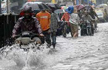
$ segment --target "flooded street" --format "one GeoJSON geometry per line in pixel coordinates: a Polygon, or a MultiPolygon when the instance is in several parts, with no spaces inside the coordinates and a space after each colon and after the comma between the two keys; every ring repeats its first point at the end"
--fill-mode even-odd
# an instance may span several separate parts
{"type": "Polygon", "coordinates": [[[71,38],[71,37],[70,33],[66,38],[61,37],[63,36],[57,37],[57,43],[56,50],[48,49],[44,47],[46,47],[45,44],[42,46],[41,45],[41,50],[36,50],[34,53],[33,51],[25,52],[22,50],[18,49],[14,49],[11,51],[6,55],[5,54],[5,53],[1,55],[0,62],[0,70],[108,70],[108,23],[102,23],[98,24],[98,32],[93,35],[95,36],[82,36],[76,39],[71,38]],[[2,57],[3,56],[5,57],[2,57]]]}

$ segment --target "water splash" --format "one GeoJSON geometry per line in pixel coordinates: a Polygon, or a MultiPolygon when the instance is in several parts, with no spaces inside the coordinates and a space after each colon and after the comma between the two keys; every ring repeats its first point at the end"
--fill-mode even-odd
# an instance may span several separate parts
{"type": "MultiPolygon", "coordinates": [[[[13,60],[16,64],[16,65],[9,67],[12,69],[8,69],[11,70],[13,69],[14,70],[13,68],[21,68],[19,69],[15,69],[18,70],[37,70],[41,69],[42,70],[43,66],[44,68],[44,63],[43,65],[42,61],[44,57],[43,56],[43,52],[39,50],[34,49],[36,50],[35,51],[31,49],[28,51],[24,51],[22,48],[21,50],[17,44],[15,44],[11,46],[5,46],[5,48],[1,50],[3,51],[0,53],[1,57],[1,59],[5,59],[4,58],[8,60],[13,60]]],[[[29,45],[27,46],[31,47],[34,45],[29,45]]]]}

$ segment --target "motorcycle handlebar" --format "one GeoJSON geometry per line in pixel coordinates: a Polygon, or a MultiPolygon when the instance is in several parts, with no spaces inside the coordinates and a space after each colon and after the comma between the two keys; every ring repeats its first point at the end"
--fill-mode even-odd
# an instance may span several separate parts
{"type": "Polygon", "coordinates": [[[37,36],[38,38],[39,34],[33,33],[29,31],[29,33],[28,31],[29,35],[23,35],[22,36],[23,32],[17,35],[16,34],[14,38],[22,37],[26,37],[27,36],[32,37],[37,36]]]}

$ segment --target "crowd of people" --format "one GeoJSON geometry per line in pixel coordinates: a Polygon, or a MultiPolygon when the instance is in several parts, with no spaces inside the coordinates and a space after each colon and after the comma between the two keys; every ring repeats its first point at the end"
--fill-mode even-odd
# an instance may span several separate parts
{"type": "MultiPolygon", "coordinates": [[[[47,43],[47,47],[50,48],[52,44],[53,48],[55,48],[56,44],[56,42],[57,30],[59,26],[58,25],[57,15],[55,12],[54,14],[55,8],[51,7],[50,6],[51,10],[50,12],[44,9],[43,9],[33,17],[32,12],[32,8],[28,6],[25,6],[23,10],[24,14],[22,17],[20,17],[16,23],[12,32],[12,38],[15,38],[16,35],[22,32],[27,31],[31,31],[31,32],[39,34],[38,39],[36,37],[36,40],[39,40],[40,38],[41,44],[44,44],[45,42],[47,43]]],[[[81,31],[81,35],[84,36],[82,35],[87,35],[87,30],[84,29],[84,25],[85,26],[87,27],[87,23],[90,23],[92,30],[92,36],[94,33],[94,31],[97,26],[95,20],[96,16],[98,18],[95,12],[94,12],[92,7],[90,6],[80,8],[80,11],[77,7],[73,6],[71,6],[67,8],[61,19],[61,21],[66,21],[67,28],[66,32],[67,30],[69,34],[70,31],[72,38],[77,38],[78,36],[78,31],[80,27],[81,31]],[[86,22],[84,21],[89,20],[86,22]]]]}

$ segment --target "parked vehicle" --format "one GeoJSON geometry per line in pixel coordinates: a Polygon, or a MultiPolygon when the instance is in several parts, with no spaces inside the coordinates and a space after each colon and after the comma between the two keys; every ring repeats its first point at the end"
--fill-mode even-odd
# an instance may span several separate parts
{"type": "Polygon", "coordinates": [[[100,9],[96,9],[95,11],[99,18],[99,21],[104,22],[106,21],[105,18],[104,12],[100,9]]]}
{"type": "Polygon", "coordinates": [[[107,4],[101,4],[96,7],[101,8],[105,8],[103,7],[108,6],[107,4]]]}
{"type": "Polygon", "coordinates": [[[104,17],[104,19],[101,19],[102,22],[104,22],[108,20],[108,5],[107,4],[101,4],[96,7],[96,9],[95,9],[98,12],[100,16],[101,15],[101,18],[102,16],[104,17]],[[100,12],[100,9],[102,13],[101,14],[99,13],[100,12]],[[103,13],[103,15],[102,14],[103,13]],[[99,12],[98,12],[99,11],[99,12]]]}

